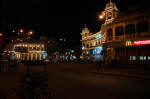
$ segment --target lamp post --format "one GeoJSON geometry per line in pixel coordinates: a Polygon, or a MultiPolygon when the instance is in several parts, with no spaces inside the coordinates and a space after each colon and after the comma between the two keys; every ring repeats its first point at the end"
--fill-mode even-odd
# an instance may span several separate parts
{"type": "Polygon", "coordinates": [[[33,35],[33,31],[29,31],[28,35],[33,35]]]}

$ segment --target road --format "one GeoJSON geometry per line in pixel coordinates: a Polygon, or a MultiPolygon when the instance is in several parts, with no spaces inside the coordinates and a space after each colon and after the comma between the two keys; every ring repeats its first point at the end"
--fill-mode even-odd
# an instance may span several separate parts
{"type": "Polygon", "coordinates": [[[54,99],[148,99],[146,98],[150,97],[150,85],[149,87],[150,82],[149,80],[137,79],[121,77],[109,76],[103,75],[93,74],[86,72],[74,70],[68,70],[60,68],[56,66],[51,66],[49,70],[48,68],[49,75],[48,73],[49,78],[49,82],[55,91],[55,95],[54,99]]]}
{"type": "MultiPolygon", "coordinates": [[[[86,68],[82,68],[82,64],[81,67],[81,69],[79,65],[75,67],[75,65],[62,65],[56,64],[54,65],[49,65],[47,66],[48,80],[49,85],[52,89],[53,95],[53,99],[149,99],[150,95],[150,80],[139,79],[115,76],[109,76],[97,74],[94,74],[87,71],[86,68]]],[[[21,69],[16,72],[9,73],[3,77],[6,81],[8,86],[6,87],[11,87],[11,90],[14,90],[16,93],[17,91],[15,90],[19,90],[19,82],[18,82],[22,74],[24,73],[25,69],[25,68],[20,67],[21,69]],[[9,80],[8,78],[9,75],[9,80]]],[[[10,99],[12,98],[7,98],[10,99]]]]}

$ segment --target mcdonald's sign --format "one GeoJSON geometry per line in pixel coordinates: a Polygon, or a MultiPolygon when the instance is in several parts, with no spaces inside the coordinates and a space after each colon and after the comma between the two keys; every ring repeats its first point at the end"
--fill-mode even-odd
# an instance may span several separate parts
{"type": "Polygon", "coordinates": [[[142,40],[140,41],[126,41],[126,46],[141,45],[146,45],[150,44],[150,40],[142,40]]]}
{"type": "Polygon", "coordinates": [[[126,41],[126,46],[132,46],[132,41],[126,41]]]}

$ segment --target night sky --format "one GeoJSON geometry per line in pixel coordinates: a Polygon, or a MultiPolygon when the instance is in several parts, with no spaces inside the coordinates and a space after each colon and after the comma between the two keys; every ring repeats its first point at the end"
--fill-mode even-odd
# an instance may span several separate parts
{"type": "MultiPolygon", "coordinates": [[[[80,34],[85,23],[93,33],[94,32],[99,31],[101,23],[99,19],[98,21],[98,16],[104,9],[109,0],[98,0],[96,1],[92,0],[84,1],[84,2],[72,0],[68,1],[63,1],[65,0],[59,1],[53,0],[53,2],[50,0],[7,0],[7,5],[6,14],[7,12],[6,19],[7,23],[8,31],[10,31],[14,28],[18,28],[22,26],[24,27],[28,27],[33,28],[38,36],[42,35],[40,34],[45,34],[50,37],[51,36],[53,36],[58,37],[63,36],[67,37],[72,44],[79,44],[80,40],[81,40],[81,36],[80,34]]],[[[127,10],[129,6],[130,7],[134,5],[138,4],[138,2],[143,0],[113,0],[111,1],[115,2],[119,10],[122,11],[127,10]]]]}

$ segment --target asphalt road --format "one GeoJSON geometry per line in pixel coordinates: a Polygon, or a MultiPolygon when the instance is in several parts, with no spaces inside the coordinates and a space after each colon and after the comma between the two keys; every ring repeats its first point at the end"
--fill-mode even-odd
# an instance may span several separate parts
{"type": "Polygon", "coordinates": [[[110,76],[95,74],[93,74],[79,70],[67,69],[65,66],[60,68],[56,66],[50,65],[48,71],[48,76],[49,84],[52,88],[54,93],[54,99],[149,99],[150,97],[150,82],[149,80],[139,79],[130,78],[120,77],[110,76]]]}
{"type": "MultiPolygon", "coordinates": [[[[116,76],[111,76],[105,75],[95,74],[88,72],[84,66],[80,65],[77,66],[73,65],[62,65],[56,64],[54,65],[48,65],[47,67],[48,79],[48,83],[49,85],[52,89],[53,95],[53,99],[149,99],[150,97],[150,80],[139,79],[116,76]]],[[[5,92],[8,98],[5,99],[12,99],[11,96],[18,97],[14,95],[12,91],[16,92],[16,95],[19,90],[19,80],[21,76],[25,73],[25,67],[19,66],[18,70],[14,72],[10,72],[4,75],[3,77],[5,85],[11,89],[12,94],[7,95],[9,92],[6,90],[5,92]]],[[[1,88],[3,87],[5,86],[1,86],[1,88]]],[[[17,99],[19,98],[14,98],[17,99]]]]}

